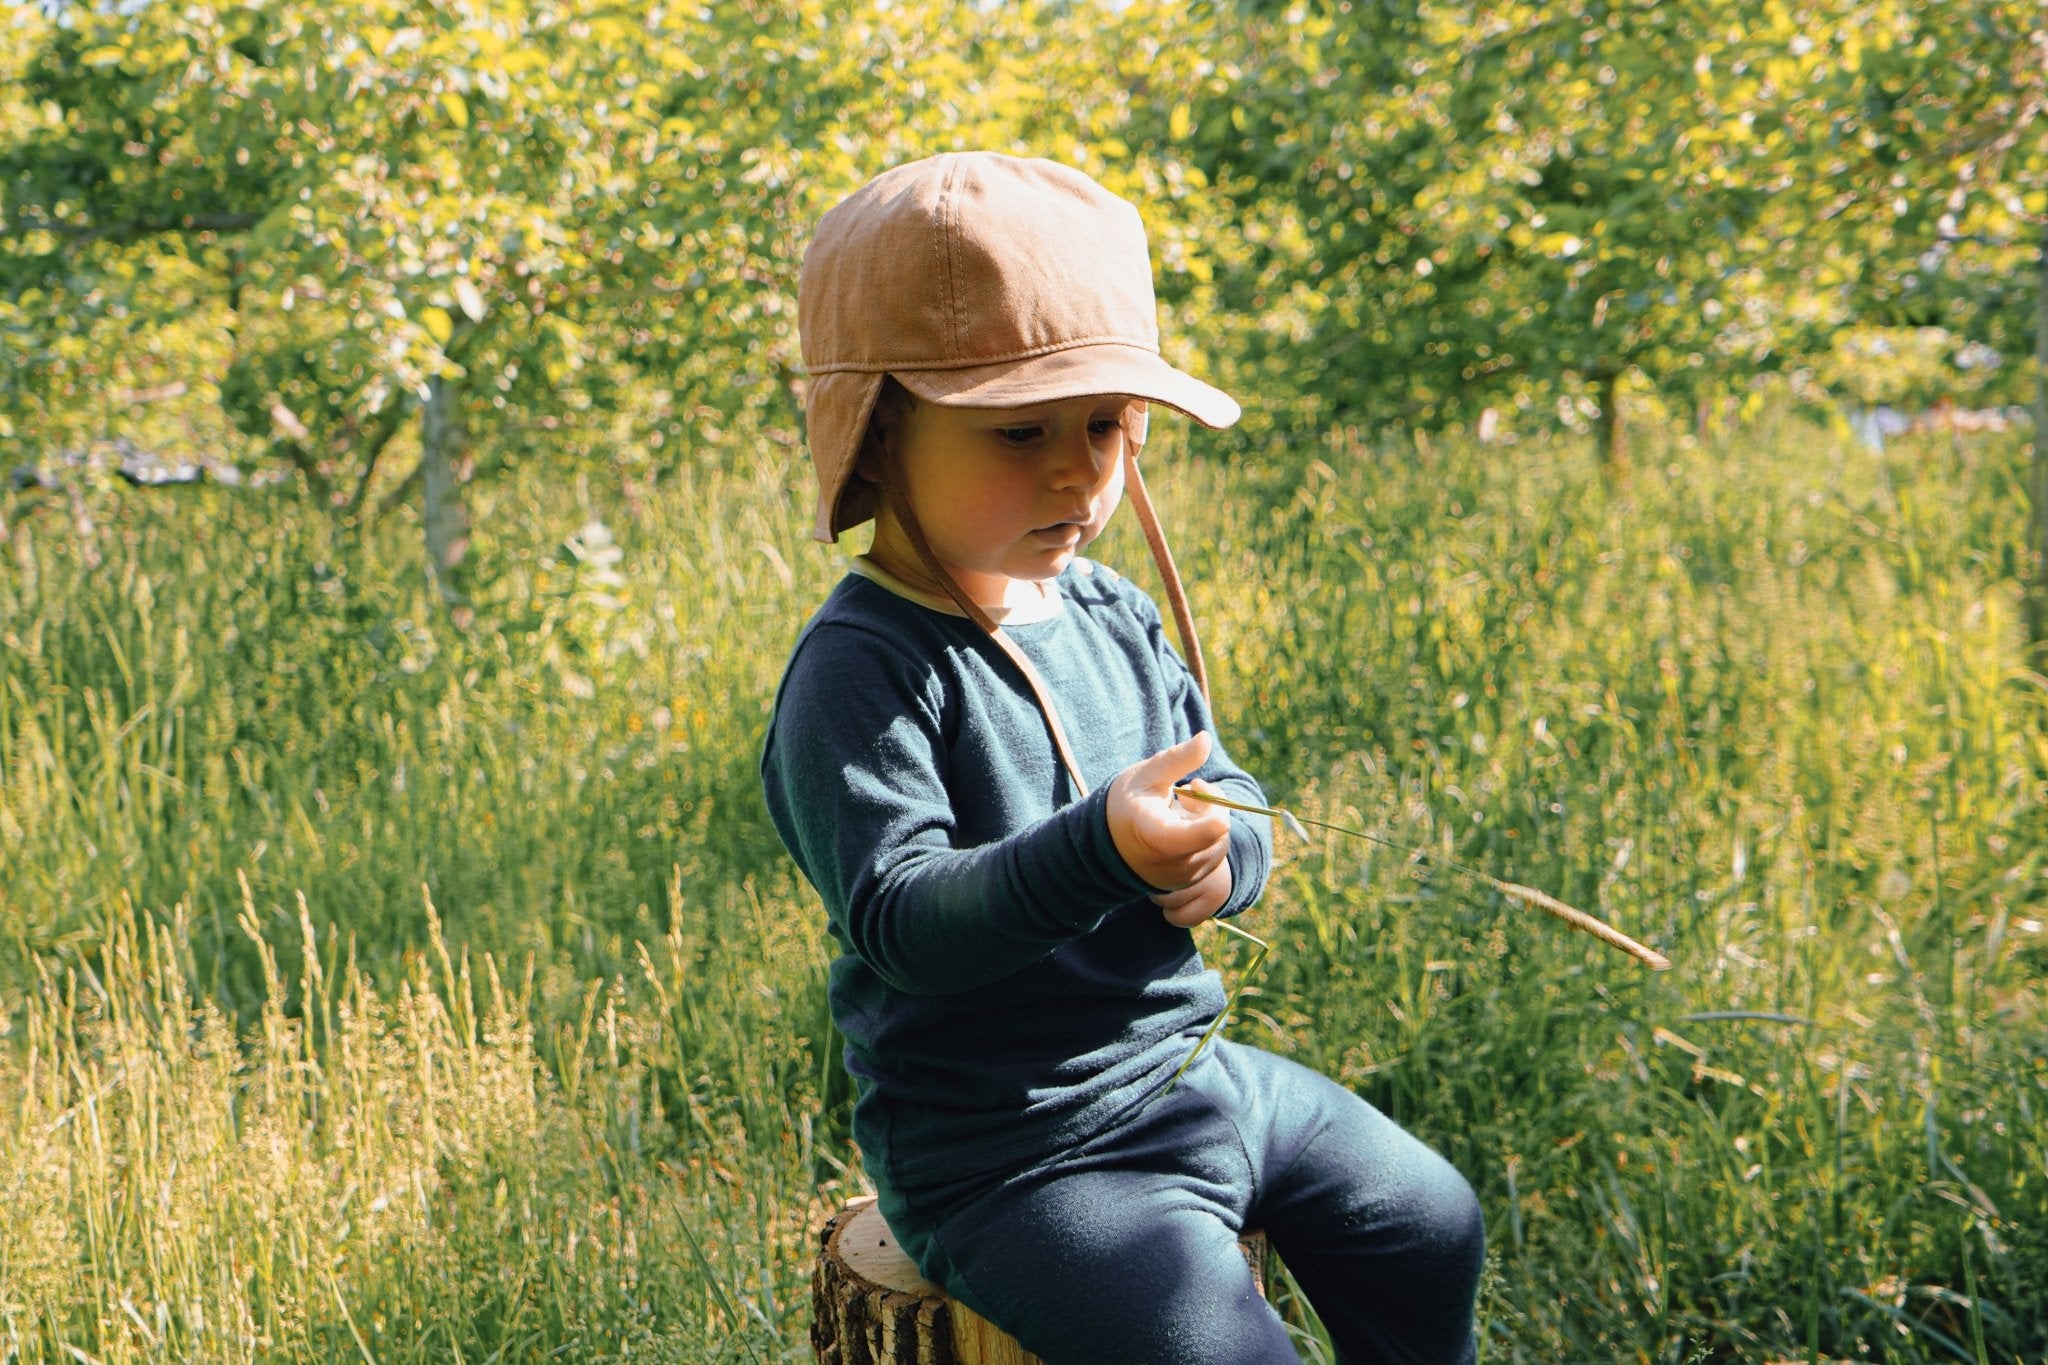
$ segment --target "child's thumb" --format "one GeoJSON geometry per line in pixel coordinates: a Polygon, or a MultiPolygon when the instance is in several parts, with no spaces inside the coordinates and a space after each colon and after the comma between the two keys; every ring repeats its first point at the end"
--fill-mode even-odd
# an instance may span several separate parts
{"type": "Polygon", "coordinates": [[[1187,739],[1159,751],[1142,762],[1143,786],[1168,791],[1182,779],[1194,773],[1208,758],[1211,746],[1210,735],[1205,731],[1197,731],[1187,739]]]}

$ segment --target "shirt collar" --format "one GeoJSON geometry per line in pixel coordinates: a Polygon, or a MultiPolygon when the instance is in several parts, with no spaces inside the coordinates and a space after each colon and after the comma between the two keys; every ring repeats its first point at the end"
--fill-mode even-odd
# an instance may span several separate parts
{"type": "MultiPolygon", "coordinates": [[[[942,614],[965,618],[965,613],[948,597],[930,594],[912,586],[882,567],[867,555],[855,555],[849,562],[849,571],[872,581],[891,593],[942,614]]],[[[1019,605],[986,607],[987,615],[1000,625],[1026,625],[1052,619],[1063,612],[1063,596],[1051,583],[1037,582],[1035,598],[1028,595],[1019,605]]]]}

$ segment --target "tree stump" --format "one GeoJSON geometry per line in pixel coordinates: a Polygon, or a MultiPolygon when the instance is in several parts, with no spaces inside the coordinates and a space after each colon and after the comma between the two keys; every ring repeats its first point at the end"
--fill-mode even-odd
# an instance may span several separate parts
{"type": "MultiPolygon", "coordinates": [[[[813,1274],[812,1346],[819,1365],[1042,1365],[1038,1357],[1024,1350],[1014,1339],[924,1278],[890,1232],[872,1195],[856,1198],[827,1222],[820,1235],[820,1252],[813,1274]]],[[[1264,1234],[1251,1231],[1240,1240],[1262,1295],[1266,1287],[1264,1234]]]]}

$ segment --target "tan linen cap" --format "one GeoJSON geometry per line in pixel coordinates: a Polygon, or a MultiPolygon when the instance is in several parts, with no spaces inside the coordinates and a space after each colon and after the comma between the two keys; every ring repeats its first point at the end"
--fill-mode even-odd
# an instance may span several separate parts
{"type": "Polygon", "coordinates": [[[985,152],[934,155],[884,172],[824,215],[803,261],[799,281],[799,332],[807,379],[807,434],[819,488],[814,538],[827,542],[875,514],[874,489],[850,476],[882,379],[890,374],[922,400],[953,407],[1006,408],[1111,393],[1163,403],[1214,429],[1230,426],[1241,412],[1233,398],[1161,360],[1149,252],[1138,212],[1085,174],[1053,161],[985,152]]]}

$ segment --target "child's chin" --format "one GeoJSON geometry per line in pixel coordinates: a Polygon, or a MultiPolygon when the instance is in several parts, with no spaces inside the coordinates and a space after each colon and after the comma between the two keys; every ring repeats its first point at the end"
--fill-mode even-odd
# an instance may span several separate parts
{"type": "Polygon", "coordinates": [[[1034,558],[1029,564],[1020,567],[1019,571],[1012,574],[1013,577],[1033,581],[1049,581],[1059,576],[1072,562],[1079,552],[1078,547],[1066,547],[1034,558]]]}

